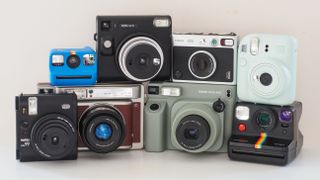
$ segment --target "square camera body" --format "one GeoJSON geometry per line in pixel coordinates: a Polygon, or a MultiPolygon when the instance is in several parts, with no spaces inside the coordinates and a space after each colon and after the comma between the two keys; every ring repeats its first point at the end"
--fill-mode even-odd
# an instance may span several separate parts
{"type": "Polygon", "coordinates": [[[297,42],[293,37],[281,35],[259,34],[251,34],[244,37],[240,42],[238,56],[238,75],[237,90],[238,96],[241,101],[265,104],[278,105],[289,105],[293,103],[295,99],[296,89],[296,74],[297,52],[297,42]]]}
{"type": "Polygon", "coordinates": [[[236,34],[231,33],[229,34],[173,34],[173,71],[172,76],[173,82],[190,82],[195,83],[218,84],[236,85],[236,79],[237,53],[238,38],[236,34]]]}
{"type": "Polygon", "coordinates": [[[97,33],[95,37],[97,42],[97,52],[99,60],[98,69],[98,82],[121,81],[127,81],[142,82],[151,80],[156,81],[170,80],[171,70],[172,36],[171,16],[97,16],[97,33]]]}
{"type": "Polygon", "coordinates": [[[77,112],[78,133],[78,150],[90,150],[99,153],[106,153],[111,152],[117,149],[141,149],[143,146],[143,119],[144,97],[144,89],[142,85],[138,84],[101,84],[93,86],[71,87],[63,87],[51,86],[45,83],[40,83],[38,86],[39,93],[55,93],[59,94],[64,93],[76,93],[78,100],[77,112]]]}
{"type": "Polygon", "coordinates": [[[16,158],[22,162],[31,161],[69,160],[77,159],[77,108],[77,99],[75,94],[61,94],[57,95],[35,94],[29,95],[23,94],[16,97],[16,158]]]}
{"type": "Polygon", "coordinates": [[[97,78],[97,60],[95,51],[89,47],[77,49],[76,48],[70,49],[51,49],[49,57],[50,81],[51,85],[57,86],[90,85],[95,85],[97,78]]]}
{"type": "Polygon", "coordinates": [[[229,157],[234,160],[246,161],[280,165],[285,165],[293,160],[300,151],[303,143],[303,137],[298,127],[302,111],[302,103],[297,101],[292,104],[287,106],[280,106],[256,104],[244,102],[236,103],[234,115],[235,114],[232,127],[232,135],[229,142],[229,157]]]}
{"type": "Polygon", "coordinates": [[[180,83],[171,83],[150,83],[148,87],[148,100],[145,107],[145,126],[144,130],[145,134],[145,151],[158,152],[163,151],[166,149],[174,149],[181,150],[193,153],[208,152],[227,152],[227,142],[231,134],[232,116],[236,95],[236,87],[227,85],[212,85],[202,84],[180,83]]]}

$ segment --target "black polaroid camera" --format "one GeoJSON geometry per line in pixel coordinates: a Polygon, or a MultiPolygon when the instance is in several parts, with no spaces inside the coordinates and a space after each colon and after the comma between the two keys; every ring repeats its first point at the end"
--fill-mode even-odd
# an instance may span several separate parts
{"type": "Polygon", "coordinates": [[[77,102],[77,98],[75,94],[36,94],[34,95],[21,95],[16,97],[16,150],[16,158],[22,162],[29,161],[69,160],[77,159],[77,102]]]}
{"type": "Polygon", "coordinates": [[[151,80],[158,81],[169,80],[171,73],[172,33],[171,16],[97,16],[97,33],[94,38],[97,42],[97,55],[99,60],[98,65],[98,82],[119,81],[127,81],[142,82],[151,80]]]}
{"type": "Polygon", "coordinates": [[[292,105],[286,106],[260,105],[251,103],[240,102],[235,105],[235,118],[234,116],[232,135],[229,141],[228,154],[230,159],[235,160],[280,165],[286,165],[294,159],[301,149],[303,142],[303,138],[302,134],[298,128],[298,126],[302,111],[302,102],[294,102],[292,105]]]}

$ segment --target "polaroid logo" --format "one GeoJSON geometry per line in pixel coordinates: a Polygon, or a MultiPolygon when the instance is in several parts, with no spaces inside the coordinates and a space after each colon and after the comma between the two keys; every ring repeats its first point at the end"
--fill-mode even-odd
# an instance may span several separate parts
{"type": "Polygon", "coordinates": [[[213,91],[203,90],[199,90],[198,93],[201,94],[219,94],[219,95],[223,93],[220,91],[213,91]]]}

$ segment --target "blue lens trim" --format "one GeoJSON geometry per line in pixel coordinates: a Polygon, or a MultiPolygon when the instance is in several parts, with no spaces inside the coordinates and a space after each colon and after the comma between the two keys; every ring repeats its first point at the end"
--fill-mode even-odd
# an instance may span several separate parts
{"type": "Polygon", "coordinates": [[[107,140],[111,137],[112,133],[112,129],[110,125],[106,123],[102,123],[98,125],[97,125],[95,129],[95,134],[96,138],[99,138],[97,139],[105,141],[107,140]]]}

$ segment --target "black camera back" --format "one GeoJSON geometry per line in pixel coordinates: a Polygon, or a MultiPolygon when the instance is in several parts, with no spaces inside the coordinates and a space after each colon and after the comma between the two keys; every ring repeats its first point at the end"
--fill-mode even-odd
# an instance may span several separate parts
{"type": "Polygon", "coordinates": [[[25,95],[16,96],[16,158],[22,161],[66,160],[77,159],[77,114],[76,110],[77,104],[77,98],[75,94],[43,94],[25,95]]]}
{"type": "Polygon", "coordinates": [[[291,105],[287,106],[282,106],[266,105],[243,102],[238,102],[235,107],[235,118],[234,116],[232,135],[229,140],[229,147],[228,154],[230,159],[244,161],[263,163],[279,165],[286,165],[294,159],[301,149],[303,142],[303,137],[298,127],[298,126],[302,111],[302,102],[295,102],[291,105]]]}
{"type": "Polygon", "coordinates": [[[172,35],[171,16],[97,16],[97,32],[96,36],[97,46],[97,55],[99,60],[98,65],[98,82],[115,81],[136,81],[141,82],[150,80],[157,81],[170,79],[171,71],[172,35]]]}

